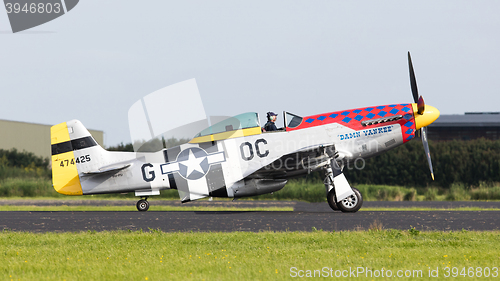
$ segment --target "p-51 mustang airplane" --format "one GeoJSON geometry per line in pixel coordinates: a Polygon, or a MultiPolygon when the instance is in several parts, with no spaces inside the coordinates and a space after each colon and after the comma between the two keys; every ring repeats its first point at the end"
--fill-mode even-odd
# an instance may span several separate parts
{"type": "Polygon", "coordinates": [[[411,59],[408,52],[410,80],[414,103],[375,106],[301,117],[284,111],[285,128],[274,132],[262,132],[257,113],[246,113],[224,120],[202,131],[188,143],[156,152],[109,152],[99,146],[81,122],[74,120],[55,125],[51,129],[53,187],[57,192],[68,195],[82,195],[133,192],[142,199],[137,202],[138,211],[147,211],[149,207],[148,196],[159,195],[161,190],[177,189],[182,203],[210,196],[237,198],[260,195],[277,191],[285,186],[289,178],[305,174],[322,168],[326,171],[325,184],[327,200],[332,209],[347,212],[357,212],[362,204],[362,196],[358,190],[350,186],[342,171],[344,166],[359,159],[372,157],[410,141],[420,131],[431,174],[434,178],[427,140],[426,127],[439,117],[439,111],[435,108],[424,104],[423,97],[419,97],[411,59]]]}

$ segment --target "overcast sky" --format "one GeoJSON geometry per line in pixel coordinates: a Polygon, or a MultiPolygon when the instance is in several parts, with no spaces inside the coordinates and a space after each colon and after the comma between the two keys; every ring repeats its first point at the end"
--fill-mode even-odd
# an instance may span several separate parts
{"type": "MultiPolygon", "coordinates": [[[[82,0],[75,8],[65,15],[50,22],[23,32],[12,34],[5,9],[0,12],[0,119],[51,124],[78,119],[89,128],[104,131],[106,146],[130,142],[127,118],[128,108],[140,98],[161,88],[191,78],[196,78],[207,115],[234,115],[252,110],[264,116],[267,111],[278,112],[281,125],[283,109],[299,115],[306,115],[374,105],[413,102],[408,78],[407,51],[411,51],[420,93],[428,104],[435,106],[444,114],[461,114],[467,111],[500,111],[500,55],[500,1],[488,1],[262,1],[112,1],[82,0]]],[[[189,113],[189,104],[179,104],[173,100],[164,107],[183,107],[189,113]]]]}

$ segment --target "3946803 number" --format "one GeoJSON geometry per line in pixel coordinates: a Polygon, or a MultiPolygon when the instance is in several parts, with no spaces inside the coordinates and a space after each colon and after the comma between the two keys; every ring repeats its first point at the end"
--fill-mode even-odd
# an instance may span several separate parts
{"type": "Polygon", "coordinates": [[[30,3],[24,3],[24,6],[19,3],[5,3],[5,6],[8,14],[13,13],[21,13],[21,12],[34,14],[35,13],[41,14],[44,13],[54,13],[58,14],[62,12],[62,8],[60,3],[54,3],[56,4],[48,3],[37,3],[34,2],[30,3]]]}
{"type": "Polygon", "coordinates": [[[464,267],[460,268],[454,267],[445,267],[444,269],[443,267],[444,273],[444,277],[448,278],[449,277],[497,277],[499,276],[499,272],[498,267],[464,267]]]}

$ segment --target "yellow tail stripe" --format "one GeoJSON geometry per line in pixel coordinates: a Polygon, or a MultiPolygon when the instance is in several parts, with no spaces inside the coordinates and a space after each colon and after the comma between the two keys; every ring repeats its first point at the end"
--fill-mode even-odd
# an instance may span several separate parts
{"type": "MultiPolygon", "coordinates": [[[[73,151],[52,155],[52,180],[54,189],[59,193],[67,195],[82,195],[82,189],[74,157],[73,151]]],[[[51,143],[52,145],[70,141],[70,138],[66,122],[59,124],[51,127],[51,143]]]]}

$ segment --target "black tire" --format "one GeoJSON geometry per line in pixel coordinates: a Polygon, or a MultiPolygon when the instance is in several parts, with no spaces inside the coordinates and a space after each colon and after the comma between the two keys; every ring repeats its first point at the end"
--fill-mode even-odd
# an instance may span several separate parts
{"type": "Polygon", "coordinates": [[[144,212],[148,210],[149,208],[149,202],[146,200],[142,199],[137,202],[136,206],[138,210],[139,211],[144,212]]]}
{"type": "Polygon", "coordinates": [[[340,209],[337,206],[336,202],[335,191],[333,187],[330,192],[327,195],[327,201],[329,205],[334,211],[338,211],[340,209]]]}
{"type": "Polygon", "coordinates": [[[354,191],[354,195],[352,195],[346,198],[341,201],[337,202],[337,207],[343,212],[357,212],[361,207],[363,203],[363,199],[361,194],[358,189],[354,188],[351,189],[354,191]]]}

